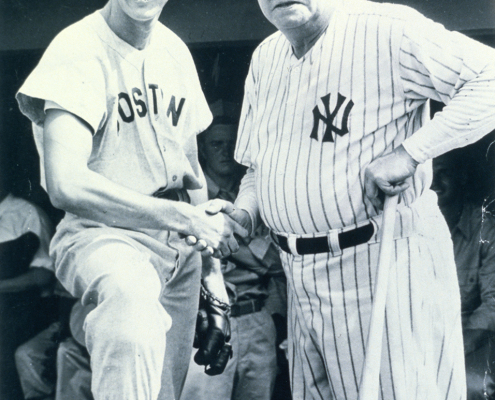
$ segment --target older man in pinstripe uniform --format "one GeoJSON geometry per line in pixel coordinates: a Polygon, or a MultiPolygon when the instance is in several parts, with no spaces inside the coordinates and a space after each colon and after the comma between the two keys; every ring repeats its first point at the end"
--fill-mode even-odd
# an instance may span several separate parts
{"type": "Polygon", "coordinates": [[[388,288],[379,394],[380,399],[466,399],[459,294],[449,232],[437,207],[435,195],[430,190],[432,157],[475,141],[495,127],[495,52],[457,33],[448,31],[408,7],[355,0],[340,1],[332,0],[258,0],[264,15],[279,29],[255,50],[246,82],[236,159],[248,167],[232,216],[251,230],[261,217],[279,244],[289,285],[289,349],[293,396],[297,399],[357,399],[370,320],[378,255],[377,233],[381,227],[382,194],[401,194],[396,217],[394,258],[388,288]],[[449,105],[428,122],[428,102],[430,98],[449,105]]]}

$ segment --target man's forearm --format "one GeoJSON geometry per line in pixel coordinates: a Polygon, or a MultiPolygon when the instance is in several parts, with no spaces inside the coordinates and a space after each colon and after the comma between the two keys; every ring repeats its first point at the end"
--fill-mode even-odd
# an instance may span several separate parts
{"type": "Polygon", "coordinates": [[[404,141],[403,145],[412,157],[421,162],[438,156],[458,147],[462,147],[475,142],[482,137],[495,129],[495,62],[484,68],[479,75],[470,81],[466,82],[462,89],[457,93],[443,110],[435,115],[433,120],[427,122],[413,135],[404,141]]]}
{"type": "MultiPolygon", "coordinates": [[[[250,168],[246,173],[241,182],[239,193],[235,202],[235,207],[245,211],[249,217],[249,221],[246,221],[249,227],[248,231],[251,234],[254,229],[258,226],[260,218],[259,213],[259,207],[256,199],[255,178],[255,171],[250,168]]],[[[240,214],[241,217],[245,219],[244,215],[240,214]]]]}
{"type": "Polygon", "coordinates": [[[67,212],[111,226],[134,229],[138,228],[164,230],[171,230],[184,233],[188,231],[191,224],[191,218],[197,212],[194,207],[186,203],[156,198],[139,193],[115,183],[92,171],[86,171],[83,176],[75,177],[72,183],[66,185],[63,189],[63,194],[59,196],[59,200],[54,201],[55,205],[67,212]]]}
{"type": "Polygon", "coordinates": [[[215,297],[225,303],[229,303],[228,295],[225,286],[221,269],[221,265],[219,260],[215,258],[208,256],[204,256],[202,259],[202,277],[203,283],[206,289],[215,297]]]}

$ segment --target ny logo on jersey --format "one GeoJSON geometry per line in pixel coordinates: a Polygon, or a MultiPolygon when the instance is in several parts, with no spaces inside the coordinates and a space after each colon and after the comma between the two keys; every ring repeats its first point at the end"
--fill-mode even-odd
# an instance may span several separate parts
{"type": "Polygon", "coordinates": [[[321,97],[324,107],[326,116],[323,116],[316,105],[313,110],[314,123],[310,138],[314,139],[318,141],[318,129],[320,120],[327,125],[323,136],[322,142],[334,142],[334,139],[332,135],[332,131],[341,136],[343,136],[348,133],[348,123],[349,115],[354,105],[353,101],[347,98],[341,94],[337,92],[337,102],[332,112],[330,110],[330,105],[331,93],[321,97]],[[340,110],[346,103],[340,122],[340,129],[335,125],[334,121],[340,110]]]}

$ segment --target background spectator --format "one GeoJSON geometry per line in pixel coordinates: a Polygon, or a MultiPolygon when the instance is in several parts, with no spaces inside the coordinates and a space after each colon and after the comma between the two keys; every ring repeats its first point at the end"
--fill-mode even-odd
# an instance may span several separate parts
{"type": "Polygon", "coordinates": [[[448,224],[452,237],[461,296],[461,306],[468,394],[468,400],[485,399],[492,399],[495,394],[495,383],[494,379],[495,365],[494,339],[495,335],[495,218],[484,206],[474,200],[469,189],[471,160],[465,151],[455,150],[433,160],[434,177],[432,188],[437,193],[439,206],[448,224]]]}
{"type": "Polygon", "coordinates": [[[3,150],[0,155],[0,350],[0,399],[14,399],[20,396],[21,391],[14,362],[14,352],[17,346],[37,332],[43,325],[49,322],[51,316],[45,314],[46,310],[40,297],[50,292],[50,287],[54,280],[51,260],[48,253],[49,244],[53,231],[52,224],[44,212],[37,206],[11,193],[11,183],[8,176],[5,172],[7,168],[5,153],[6,149],[2,146],[3,150]]]}

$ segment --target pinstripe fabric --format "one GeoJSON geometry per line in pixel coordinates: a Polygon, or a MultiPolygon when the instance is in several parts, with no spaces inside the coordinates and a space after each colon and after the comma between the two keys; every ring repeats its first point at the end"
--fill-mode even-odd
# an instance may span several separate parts
{"type": "MultiPolygon", "coordinates": [[[[348,0],[343,8],[335,11],[326,30],[306,55],[297,60],[287,39],[279,31],[266,39],[254,53],[247,79],[236,154],[237,160],[249,167],[235,205],[248,211],[255,223],[259,216],[275,233],[299,237],[308,237],[361,224],[370,219],[380,225],[378,212],[367,199],[363,190],[364,170],[371,161],[403,144],[412,155],[422,162],[442,151],[472,142],[495,127],[495,69],[487,61],[494,52],[483,46],[484,57],[479,55],[480,46],[459,35],[447,31],[407,7],[348,0]],[[428,122],[428,97],[450,103],[442,114],[428,122]]],[[[407,191],[402,194],[396,218],[395,270],[389,286],[380,383],[381,399],[464,399],[465,391],[459,297],[449,233],[436,206],[436,199],[428,189],[431,183],[431,164],[426,162],[418,167],[407,191]]],[[[290,286],[290,358],[294,399],[356,399],[367,337],[379,245],[373,240],[368,244],[330,254],[299,256],[281,254],[290,286]]]]}
{"type": "MultiPolygon", "coordinates": [[[[465,398],[464,362],[457,281],[447,228],[440,214],[435,210],[426,219],[423,215],[423,227],[420,232],[395,241],[395,260],[389,282],[380,379],[380,399],[385,400],[428,400],[465,398]]],[[[368,331],[379,243],[375,242],[344,250],[341,257],[332,257],[327,254],[297,256],[281,253],[289,284],[289,337],[293,395],[295,399],[356,399],[363,366],[366,340],[368,331]]]]}
{"type": "MultiPolygon", "coordinates": [[[[236,156],[240,162],[254,167],[256,175],[256,197],[260,207],[261,216],[275,231],[302,234],[321,232],[357,223],[377,214],[362,191],[364,169],[372,159],[391,150],[413,133],[410,120],[426,112],[425,101],[410,101],[400,92],[399,73],[393,65],[399,53],[399,39],[390,36],[395,20],[387,19],[383,22],[379,17],[354,14],[343,18],[333,18],[328,29],[307,55],[298,61],[293,54],[289,42],[279,32],[265,41],[254,54],[249,75],[246,82],[246,95],[236,156]],[[335,110],[339,94],[354,103],[348,123],[350,133],[340,136],[331,131],[333,142],[322,142],[326,124],[318,123],[318,140],[309,139],[314,124],[313,111],[316,105],[324,116],[323,96],[330,94],[329,110],[335,110]],[[386,72],[379,77],[378,71],[386,72]],[[377,53],[377,58],[368,55],[377,53]]],[[[429,186],[430,173],[428,168],[421,167],[417,173],[425,175],[424,183],[416,187],[417,192],[405,196],[411,200],[418,196],[425,187],[429,186]]],[[[333,121],[340,130],[346,102],[333,121]]]]}
{"type": "MultiPolygon", "coordinates": [[[[299,60],[293,55],[290,44],[280,32],[266,39],[255,52],[246,82],[244,103],[236,157],[240,162],[251,167],[255,177],[248,177],[262,217],[274,231],[309,234],[351,225],[369,218],[377,213],[363,192],[363,176],[365,167],[374,159],[392,150],[402,143],[417,160],[424,161],[450,149],[471,143],[495,127],[495,51],[456,33],[449,32],[410,9],[402,6],[347,0],[347,8],[336,11],[326,31],[310,51],[299,60]],[[313,112],[316,106],[321,115],[328,117],[322,99],[329,94],[329,112],[335,112],[339,94],[346,99],[333,121],[332,141],[322,141],[328,123],[318,123],[317,140],[310,138],[314,122],[313,112]],[[427,97],[449,103],[445,110],[427,123],[428,111],[427,97]],[[348,120],[349,134],[338,135],[335,131],[342,128],[345,107],[349,101],[354,102],[348,120]],[[430,39],[424,38],[423,32],[432,32],[430,39]]],[[[431,183],[431,167],[427,163],[420,165],[401,201],[406,205],[411,204],[431,183]]],[[[243,202],[241,195],[240,203],[254,215],[248,202],[243,202]]]]}

